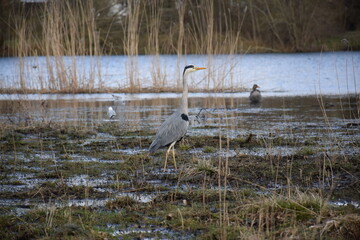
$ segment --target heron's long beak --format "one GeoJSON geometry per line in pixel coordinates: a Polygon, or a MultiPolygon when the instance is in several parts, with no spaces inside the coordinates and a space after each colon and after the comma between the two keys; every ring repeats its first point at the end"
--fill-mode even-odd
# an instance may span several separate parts
{"type": "Polygon", "coordinates": [[[198,70],[202,70],[207,68],[204,67],[196,67],[193,69],[198,70]]]}

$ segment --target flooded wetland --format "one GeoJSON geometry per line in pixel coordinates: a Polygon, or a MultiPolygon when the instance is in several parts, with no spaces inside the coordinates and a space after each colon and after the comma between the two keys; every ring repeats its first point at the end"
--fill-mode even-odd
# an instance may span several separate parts
{"type": "Polygon", "coordinates": [[[331,238],[359,236],[358,223],[360,195],[359,188],[360,166],[359,103],[355,95],[319,97],[311,96],[288,97],[264,96],[262,104],[253,106],[243,94],[193,94],[189,96],[190,127],[186,137],[175,146],[178,169],[174,168],[170,157],[167,171],[163,171],[165,149],[152,155],[147,150],[161,122],[179,106],[179,94],[101,94],[64,96],[58,100],[52,100],[50,96],[35,95],[12,96],[19,99],[2,100],[1,159],[1,179],[0,196],[2,233],[9,238],[94,238],[131,239],[135,238],[156,239],[213,239],[225,234],[229,238],[285,238],[296,235],[303,239],[324,236],[331,238]],[[118,114],[110,120],[106,112],[111,105],[118,114]],[[346,228],[346,233],[339,226],[346,228]]]}
{"type": "MultiPolygon", "coordinates": [[[[209,69],[189,76],[189,128],[186,135],[175,147],[177,169],[170,154],[166,172],[164,168],[166,148],[150,154],[148,150],[161,123],[179,107],[181,95],[177,77],[180,73],[177,56],[160,56],[160,62],[168,68],[159,74],[167,79],[163,89],[153,82],[152,56],[140,56],[139,60],[144,68],[138,71],[141,93],[129,93],[127,86],[128,70],[117,66],[127,66],[127,58],[123,56],[102,56],[99,68],[100,77],[93,79],[91,93],[75,94],[47,92],[40,86],[57,87],[56,76],[49,74],[45,57],[24,58],[24,81],[19,82],[17,58],[1,58],[0,77],[3,92],[0,96],[0,146],[1,152],[0,219],[1,237],[5,239],[290,239],[360,239],[360,147],[358,77],[360,55],[356,52],[318,54],[272,54],[215,56],[210,60],[204,55],[189,55],[186,59],[209,69]],[[250,87],[255,83],[261,86],[262,102],[254,105],[249,102],[250,87]],[[117,113],[112,117],[108,115],[109,106],[117,113]],[[32,91],[20,92],[24,86],[32,91]]],[[[91,67],[91,57],[80,57],[84,66],[91,67]]],[[[78,81],[86,90],[88,75],[78,81]]]]}
{"type": "Polygon", "coordinates": [[[205,1],[77,0],[66,1],[46,0],[1,0],[0,7],[0,240],[39,239],[43,240],[182,239],[307,240],[311,239],[360,240],[360,21],[360,6],[356,0],[337,1],[241,0],[229,1],[209,0],[205,1]]]}

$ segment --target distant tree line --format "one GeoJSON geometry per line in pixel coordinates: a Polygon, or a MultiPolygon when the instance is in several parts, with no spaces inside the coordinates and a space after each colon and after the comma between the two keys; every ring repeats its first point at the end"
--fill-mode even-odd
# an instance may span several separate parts
{"type": "Polygon", "coordinates": [[[48,0],[40,1],[0,0],[0,56],[52,55],[81,55],[124,54],[128,55],[151,54],[222,54],[252,52],[294,52],[348,50],[360,50],[360,1],[356,0],[171,0],[72,0],[62,1],[48,0]]]}

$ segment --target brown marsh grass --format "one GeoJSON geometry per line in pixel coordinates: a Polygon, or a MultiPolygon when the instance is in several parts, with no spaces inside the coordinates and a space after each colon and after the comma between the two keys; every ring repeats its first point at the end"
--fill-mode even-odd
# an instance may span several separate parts
{"type": "MultiPolygon", "coordinates": [[[[318,149],[315,154],[304,151],[287,156],[279,156],[270,149],[279,146],[305,146],[295,137],[305,135],[309,131],[322,133],[323,141],[333,141],[333,137],[323,129],[297,130],[291,130],[291,121],[284,118],[286,127],[282,132],[290,138],[269,136],[281,133],[271,129],[265,130],[265,134],[257,136],[247,142],[241,136],[232,138],[230,132],[244,127],[234,124],[243,121],[242,117],[225,110],[231,107],[235,108],[243,103],[244,99],[233,99],[217,98],[213,101],[206,99],[203,104],[210,111],[216,108],[223,111],[213,112],[211,123],[219,123],[213,129],[215,136],[189,136],[183,147],[176,147],[179,166],[184,165],[178,171],[163,175],[157,170],[163,167],[163,153],[151,157],[145,152],[135,152],[125,157],[119,150],[146,149],[150,143],[154,133],[148,126],[140,127],[144,122],[140,113],[135,113],[133,125],[127,124],[124,131],[116,123],[96,121],[104,118],[104,114],[95,110],[88,125],[79,121],[78,125],[69,123],[60,124],[44,122],[37,123],[40,118],[33,118],[28,125],[14,123],[11,130],[2,128],[1,134],[3,155],[1,164],[14,164],[8,171],[30,171],[26,167],[30,165],[40,165],[52,170],[56,161],[56,172],[41,173],[49,178],[48,182],[27,192],[29,198],[46,203],[43,209],[33,209],[27,214],[10,219],[14,224],[24,224],[28,228],[11,228],[10,234],[31,233],[35,236],[52,237],[67,226],[66,221],[74,225],[68,227],[79,240],[85,232],[87,237],[101,235],[112,238],[104,226],[100,229],[97,219],[101,218],[103,223],[121,223],[142,225],[151,224],[156,229],[163,227],[185,234],[196,232],[203,238],[233,239],[239,236],[243,239],[286,239],[290,238],[311,239],[325,238],[356,239],[360,222],[358,209],[349,206],[335,207],[331,204],[332,195],[341,190],[336,187],[336,177],[343,175],[345,170],[355,177],[356,171],[350,164],[359,164],[354,159],[346,161],[331,152],[337,149],[318,149]],[[65,186],[71,176],[86,174],[90,175],[88,179],[102,178],[104,173],[110,174],[110,181],[102,183],[101,188],[109,188],[116,191],[104,194],[96,192],[91,186],[73,187],[65,186]],[[117,193],[139,192],[141,194],[147,191],[154,193],[157,197],[149,203],[141,203],[129,197],[118,197],[117,193]],[[95,207],[90,204],[85,207],[66,205],[68,199],[103,199],[106,205],[102,207],[95,207]],[[241,155],[242,149],[261,146],[270,153],[260,157],[241,155]],[[51,160],[36,159],[24,162],[21,156],[25,152],[26,159],[33,159],[33,151],[47,156],[51,153],[51,160]],[[74,162],[74,156],[82,155],[100,158],[96,161],[74,162]],[[193,154],[188,151],[194,143],[204,149],[204,153],[193,154]],[[96,136],[97,131],[115,136],[109,139],[96,136]],[[155,186],[157,182],[173,184],[173,188],[155,186]],[[53,207],[54,201],[64,203],[64,207],[53,207]],[[50,182],[54,177],[62,184],[56,185],[50,182]],[[110,159],[120,162],[101,162],[110,159]],[[206,155],[205,150],[214,154],[206,155]],[[34,135],[36,140],[30,140],[34,135]]],[[[53,101],[51,108],[70,107],[74,117],[85,119],[84,112],[77,114],[76,109],[103,107],[113,103],[82,102],[78,103],[53,101]]],[[[128,104],[141,107],[165,105],[178,106],[178,99],[154,99],[150,104],[143,101],[132,102],[128,104]]],[[[158,116],[155,121],[159,124],[172,108],[158,109],[153,113],[158,116]]],[[[33,111],[46,111],[40,102],[20,107],[33,111]]],[[[287,116],[285,101],[277,100],[277,106],[284,109],[282,115],[287,116]]],[[[8,218],[0,222],[1,229],[6,229],[8,218]]],[[[190,101],[190,108],[197,108],[196,101],[190,101]]],[[[309,141],[308,148],[315,149],[316,144],[309,141]]],[[[326,124],[325,130],[331,120],[323,118],[326,124]]],[[[120,224],[119,229],[127,228],[120,224]]]]}
{"type": "Polygon", "coordinates": [[[16,39],[14,48],[17,49],[16,55],[19,59],[19,70],[20,90],[25,91],[29,90],[48,91],[76,92],[83,91],[92,92],[95,87],[95,78],[101,77],[100,70],[100,62],[97,58],[100,54],[99,36],[96,28],[93,1],[82,1],[78,0],[73,2],[65,1],[48,1],[41,6],[41,11],[29,11],[25,8],[20,8],[20,13],[15,14],[11,20],[13,22],[16,39]],[[38,81],[29,83],[25,80],[28,69],[39,67],[31,63],[25,64],[25,59],[29,56],[39,56],[39,54],[46,56],[46,70],[49,74],[47,79],[44,73],[40,73],[38,81]],[[86,55],[90,57],[90,72],[84,72],[83,62],[79,56],[86,55]],[[38,30],[40,28],[40,35],[38,30]]]}
{"type": "MultiPolygon", "coordinates": [[[[37,4],[28,4],[24,7],[15,5],[9,20],[5,20],[12,32],[11,49],[15,49],[16,55],[19,59],[17,83],[15,89],[3,89],[3,91],[27,92],[31,91],[48,92],[94,92],[123,91],[138,92],[143,91],[144,85],[150,82],[152,91],[163,91],[174,82],[178,84],[170,90],[177,91],[181,88],[181,80],[184,60],[188,54],[206,54],[208,58],[207,62],[208,74],[204,80],[205,91],[225,91],[224,78],[229,76],[232,83],[231,68],[239,63],[233,61],[233,55],[257,51],[262,48],[276,53],[279,48],[294,51],[303,51],[324,31],[316,21],[318,16],[330,18],[320,10],[324,7],[334,9],[332,4],[340,9],[341,3],[323,3],[319,1],[314,4],[308,0],[297,3],[280,0],[263,2],[255,0],[247,1],[220,1],[216,0],[196,1],[182,0],[169,3],[161,0],[149,1],[130,0],[97,2],[80,0],[64,2],[52,0],[37,4]],[[101,61],[98,56],[114,53],[127,55],[128,60],[125,66],[118,66],[126,69],[126,75],[121,77],[126,84],[121,89],[115,88],[108,89],[103,84],[101,77],[101,61]],[[27,56],[46,56],[46,73],[39,73],[37,81],[29,82],[27,75],[34,66],[25,61],[27,56]],[[139,72],[141,65],[138,58],[139,54],[151,54],[153,57],[149,71],[151,75],[150,79],[140,79],[139,72]],[[178,60],[175,71],[170,73],[164,69],[159,59],[160,54],[177,54],[178,60]],[[78,56],[91,56],[90,65],[85,72],[83,57],[78,56]],[[228,58],[219,63],[214,59],[217,54],[228,55],[228,58]],[[115,5],[118,10],[112,10],[115,5]],[[230,66],[230,70],[223,67],[230,66]]],[[[349,42],[356,44],[355,39],[346,40],[348,49],[353,49],[349,42]]],[[[335,17],[330,17],[333,24],[335,17]]]]}
{"type": "MultiPolygon", "coordinates": [[[[208,56],[207,68],[210,70],[206,80],[207,91],[213,84],[215,92],[224,89],[224,78],[229,75],[231,69],[222,70],[215,65],[236,65],[231,56],[240,52],[240,33],[247,11],[241,13],[235,22],[227,16],[227,10],[224,5],[219,5],[222,18],[221,26],[216,22],[215,13],[215,1],[209,0],[204,4],[190,4],[186,1],[178,1],[176,5],[178,16],[177,21],[165,39],[161,32],[164,27],[164,1],[158,0],[145,3],[137,0],[127,0],[124,5],[124,14],[115,15],[120,20],[112,20],[112,24],[108,28],[112,28],[116,25],[120,29],[119,33],[122,37],[122,44],[123,52],[128,58],[125,68],[127,85],[123,91],[140,92],[146,80],[139,78],[139,48],[145,44],[145,52],[154,56],[150,66],[152,89],[163,88],[173,81],[177,80],[177,88],[181,87],[183,61],[188,53],[204,54],[208,56]],[[168,53],[177,52],[178,62],[172,78],[160,63],[159,56],[163,53],[162,49],[167,49],[168,53]],[[215,54],[228,54],[229,58],[220,63],[213,61],[215,54]],[[146,33],[146,38],[139,37],[146,33]]],[[[11,22],[15,36],[13,49],[17,49],[16,55],[19,59],[19,81],[14,90],[25,92],[79,92],[120,91],[117,89],[107,89],[102,85],[101,72],[101,61],[99,57],[107,44],[108,36],[100,40],[101,33],[97,25],[97,18],[101,11],[97,12],[93,1],[76,0],[72,2],[54,1],[49,1],[38,6],[41,10],[21,8],[14,12],[11,22]],[[37,79],[29,83],[27,74],[38,67],[36,65],[24,60],[29,56],[46,56],[46,72],[40,72],[37,79]],[[90,57],[90,64],[85,72],[84,63],[86,57],[90,57]]]]}
{"type": "Polygon", "coordinates": [[[147,7],[149,10],[147,15],[145,11],[148,24],[147,25],[148,37],[147,50],[147,54],[153,55],[153,59],[151,62],[151,67],[150,71],[151,71],[152,84],[154,88],[158,88],[165,85],[165,81],[166,77],[165,76],[166,72],[164,70],[161,66],[160,59],[160,43],[159,38],[162,16],[163,12],[163,8],[164,0],[155,0],[147,3],[149,5],[147,7]]]}

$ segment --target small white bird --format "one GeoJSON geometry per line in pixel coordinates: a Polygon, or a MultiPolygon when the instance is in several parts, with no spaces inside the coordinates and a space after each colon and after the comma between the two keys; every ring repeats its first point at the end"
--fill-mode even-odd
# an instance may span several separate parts
{"type": "Polygon", "coordinates": [[[124,97],[119,95],[112,95],[115,100],[115,104],[121,106],[125,106],[125,104],[124,97]]]}
{"type": "Polygon", "coordinates": [[[112,107],[111,106],[108,108],[108,112],[107,113],[109,118],[112,119],[116,116],[116,113],[112,107]]]}

